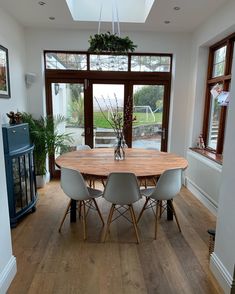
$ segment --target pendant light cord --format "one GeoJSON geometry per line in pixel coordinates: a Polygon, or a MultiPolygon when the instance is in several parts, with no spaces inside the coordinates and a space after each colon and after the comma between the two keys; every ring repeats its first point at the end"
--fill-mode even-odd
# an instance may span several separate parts
{"type": "MultiPolygon", "coordinates": [[[[112,0],[112,34],[115,34],[115,17],[116,19],[117,29],[117,33],[120,38],[120,29],[119,16],[118,11],[117,2],[116,0],[112,0]]],[[[103,6],[103,1],[101,1],[100,12],[99,17],[98,30],[98,34],[100,34],[101,28],[101,21],[103,6]]]]}

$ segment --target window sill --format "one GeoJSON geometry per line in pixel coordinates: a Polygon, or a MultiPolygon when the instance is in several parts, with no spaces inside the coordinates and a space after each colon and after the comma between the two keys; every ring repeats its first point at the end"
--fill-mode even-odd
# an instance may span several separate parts
{"type": "Polygon", "coordinates": [[[216,154],[206,149],[194,148],[188,148],[191,150],[211,160],[221,165],[223,164],[223,156],[221,155],[216,154]]]}

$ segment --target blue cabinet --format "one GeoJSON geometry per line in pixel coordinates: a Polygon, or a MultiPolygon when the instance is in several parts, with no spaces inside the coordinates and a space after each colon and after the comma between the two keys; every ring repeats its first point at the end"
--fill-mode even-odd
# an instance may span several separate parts
{"type": "Polygon", "coordinates": [[[15,227],[19,219],[23,217],[26,213],[35,211],[37,198],[36,183],[34,168],[33,152],[34,146],[30,144],[28,124],[21,124],[17,125],[3,125],[2,131],[3,135],[4,153],[5,161],[6,175],[8,198],[10,221],[11,227],[15,227]]]}

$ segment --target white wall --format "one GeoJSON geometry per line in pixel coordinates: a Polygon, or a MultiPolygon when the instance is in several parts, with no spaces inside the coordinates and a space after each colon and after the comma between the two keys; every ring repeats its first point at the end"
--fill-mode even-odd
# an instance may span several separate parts
{"type": "Polygon", "coordinates": [[[0,196],[1,194],[0,201],[0,293],[5,293],[13,278],[16,272],[16,263],[15,258],[12,254],[11,237],[10,232],[10,228],[7,197],[6,185],[5,174],[4,159],[2,139],[2,126],[0,121],[0,196]]]}
{"type": "MultiPolygon", "coordinates": [[[[195,146],[196,140],[202,130],[202,126],[204,109],[205,91],[207,74],[208,54],[208,50],[209,46],[220,40],[235,31],[235,17],[234,19],[235,4],[235,0],[230,0],[205,23],[198,28],[194,33],[193,38],[193,44],[191,60],[192,60],[192,76],[190,89],[190,101],[188,105],[188,116],[187,125],[190,126],[188,134],[186,136],[186,147],[190,147],[195,146]]],[[[220,168],[214,165],[202,163],[200,159],[196,160],[192,152],[188,152],[187,157],[191,165],[186,174],[186,180],[187,186],[211,211],[216,213],[218,206],[218,200],[219,190],[214,189],[220,184],[222,167],[220,168]],[[203,177],[194,175],[198,175],[203,174],[208,176],[203,177]],[[209,181],[212,185],[207,185],[209,181]]]]}
{"type": "MultiPolygon", "coordinates": [[[[215,250],[211,259],[211,269],[220,282],[226,293],[235,293],[235,231],[234,227],[235,221],[235,215],[234,211],[235,207],[234,187],[235,179],[235,158],[234,154],[235,146],[235,100],[231,99],[229,107],[227,122],[227,129],[224,148],[224,159],[222,175],[222,179],[220,193],[218,214],[216,230],[215,250]]],[[[234,58],[231,88],[231,97],[235,97],[235,60],[234,58]]]]}
{"type": "MultiPolygon", "coordinates": [[[[145,33],[127,33],[136,45],[138,44],[137,52],[141,52],[174,53],[174,69],[172,83],[172,92],[170,128],[169,145],[169,150],[178,154],[185,155],[185,138],[187,126],[185,123],[186,116],[186,112],[182,110],[188,102],[189,70],[190,61],[188,48],[191,47],[191,36],[187,34],[145,33]]],[[[59,30],[27,29],[26,34],[28,63],[27,61],[27,71],[37,73],[37,81],[29,90],[29,111],[35,115],[40,115],[45,113],[45,94],[44,83],[43,60],[43,50],[85,50],[89,47],[88,40],[89,36],[94,33],[88,31],[68,30],[59,30]]],[[[126,35],[123,31],[122,36],[126,35]]]]}
{"type": "MultiPolygon", "coordinates": [[[[235,218],[234,209],[235,205],[234,190],[235,174],[234,170],[235,162],[234,154],[235,146],[235,134],[234,130],[235,122],[235,102],[233,98],[229,106],[226,135],[225,141],[223,166],[220,171],[219,166],[201,158],[190,151],[188,153],[188,159],[190,163],[190,167],[187,172],[187,182],[192,182],[194,187],[198,187],[198,189],[193,189],[192,185],[188,186],[199,198],[204,196],[204,202],[208,205],[208,199],[216,205],[218,209],[216,232],[215,250],[211,258],[211,269],[226,293],[235,293],[235,277],[234,273],[235,253],[235,233],[234,228],[235,218]]],[[[187,124],[192,126],[187,136],[186,146],[192,146],[200,132],[202,124],[203,105],[205,94],[204,95],[206,70],[207,66],[206,57],[209,46],[235,31],[235,17],[234,19],[235,4],[235,0],[230,0],[223,7],[195,32],[193,40],[192,61],[191,100],[188,106],[188,112],[189,114],[187,124]]],[[[233,65],[231,97],[235,97],[235,62],[233,65]]]]}
{"type": "Polygon", "coordinates": [[[11,99],[0,99],[0,107],[2,114],[0,119],[5,123],[8,121],[6,117],[5,113],[10,111],[25,110],[27,109],[27,96],[24,78],[25,74],[25,42],[24,31],[22,27],[13,19],[1,8],[0,11],[0,44],[8,49],[9,63],[10,75],[10,79],[11,99]]]}
{"type": "Polygon", "coordinates": [[[2,135],[2,122],[4,123],[8,121],[5,114],[10,111],[25,110],[27,109],[26,89],[24,81],[25,67],[25,41],[23,29],[2,9],[0,11],[0,44],[8,49],[10,73],[11,99],[0,99],[0,178],[0,293],[5,293],[16,272],[16,262],[15,258],[12,254],[11,240],[9,220],[7,196],[3,148],[2,135]]]}

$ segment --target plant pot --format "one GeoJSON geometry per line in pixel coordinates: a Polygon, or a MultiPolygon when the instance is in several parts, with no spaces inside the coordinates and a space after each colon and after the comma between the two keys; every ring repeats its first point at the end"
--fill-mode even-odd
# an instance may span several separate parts
{"type": "Polygon", "coordinates": [[[36,178],[36,184],[37,188],[43,188],[45,186],[46,182],[46,176],[44,175],[37,175],[36,178]]]}

